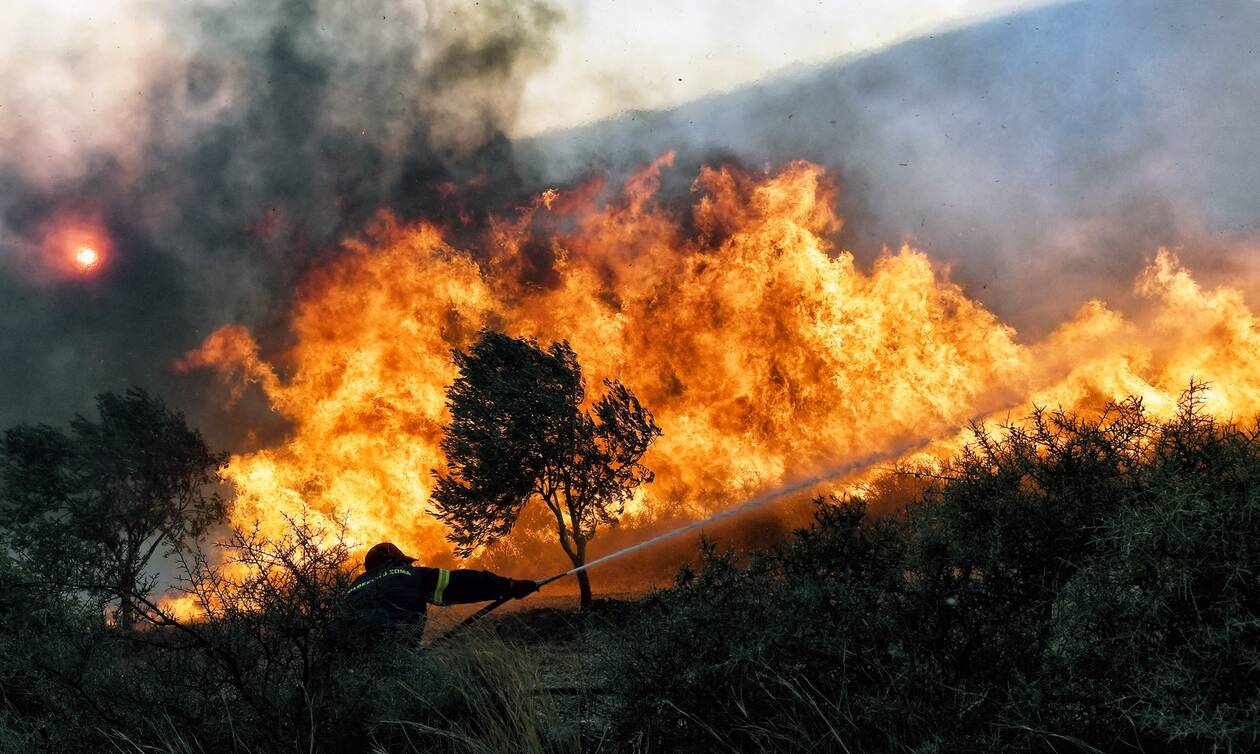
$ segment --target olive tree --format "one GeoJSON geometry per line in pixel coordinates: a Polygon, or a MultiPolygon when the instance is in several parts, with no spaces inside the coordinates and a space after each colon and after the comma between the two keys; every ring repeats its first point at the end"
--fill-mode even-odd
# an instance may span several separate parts
{"type": "MultiPolygon", "coordinates": [[[[639,461],[660,431],[650,411],[621,382],[605,379],[606,392],[586,408],[586,386],[574,351],[564,340],[543,349],[535,341],[486,330],[466,352],[454,351],[458,375],[446,392],[451,421],[441,445],[448,462],[432,497],[439,518],[450,527],[449,537],[462,555],[509,534],[524,507],[532,500],[541,501],[553,515],[558,542],[574,566],[585,564],[587,547],[601,524],[614,525],[636,488],[653,480],[653,473],[639,461]]],[[[591,603],[591,590],[586,572],[577,575],[583,607],[591,603]]]]}
{"type": "Polygon", "coordinates": [[[181,551],[225,515],[225,501],[212,487],[227,456],[209,451],[200,433],[188,427],[182,414],[172,411],[159,399],[135,387],[122,395],[107,393],[97,396],[98,420],[76,415],[67,431],[45,425],[20,425],[6,430],[0,440],[0,526],[9,546],[36,572],[51,582],[58,582],[117,603],[118,626],[129,629],[135,614],[135,598],[147,596],[155,584],[150,568],[155,555],[181,551]]]}

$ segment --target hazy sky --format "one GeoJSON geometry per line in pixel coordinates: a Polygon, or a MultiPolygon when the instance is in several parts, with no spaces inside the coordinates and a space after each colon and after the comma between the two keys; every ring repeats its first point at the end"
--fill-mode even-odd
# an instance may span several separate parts
{"type": "Polygon", "coordinates": [[[744,0],[566,0],[566,21],[557,32],[555,57],[549,67],[527,83],[516,134],[525,135],[587,122],[628,110],[665,107],[740,85],[793,65],[816,63],[853,53],[874,49],[933,29],[1048,2],[1044,0],[744,0]]]}

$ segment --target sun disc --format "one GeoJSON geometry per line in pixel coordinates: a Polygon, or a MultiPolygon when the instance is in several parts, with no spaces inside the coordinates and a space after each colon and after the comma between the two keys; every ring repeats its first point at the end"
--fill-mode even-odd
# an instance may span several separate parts
{"type": "Polygon", "coordinates": [[[89,246],[85,246],[78,249],[75,255],[75,263],[82,269],[86,270],[94,268],[99,262],[99,253],[93,248],[89,246]]]}

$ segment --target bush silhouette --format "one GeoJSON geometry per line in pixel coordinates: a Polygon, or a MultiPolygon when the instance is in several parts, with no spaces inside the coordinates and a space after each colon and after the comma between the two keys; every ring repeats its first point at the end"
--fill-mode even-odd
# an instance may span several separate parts
{"type": "Polygon", "coordinates": [[[964,453],[929,475],[924,493],[895,517],[871,518],[862,499],[818,500],[815,522],[779,548],[743,559],[706,548],[698,571],[684,571],[675,586],[650,598],[608,662],[621,694],[620,737],[671,750],[891,751],[1248,750],[1260,735],[1260,450],[1256,430],[1214,420],[1203,412],[1203,385],[1189,388],[1171,420],[1153,420],[1136,398],[1112,404],[1092,419],[1044,410],[995,434],[979,430],[964,453]]]}

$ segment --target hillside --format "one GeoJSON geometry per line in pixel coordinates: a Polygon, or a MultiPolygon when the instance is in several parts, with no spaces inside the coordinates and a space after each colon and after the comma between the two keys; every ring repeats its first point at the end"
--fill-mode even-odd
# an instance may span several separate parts
{"type": "Polygon", "coordinates": [[[616,173],[672,148],[679,151],[678,181],[687,181],[699,163],[732,158],[755,166],[797,159],[816,161],[839,172],[844,188],[839,209],[847,223],[839,241],[866,259],[906,238],[938,259],[956,262],[956,278],[1022,332],[1061,321],[1086,297],[1121,300],[1142,260],[1162,245],[1181,246],[1190,265],[1211,269],[1223,279],[1255,267],[1246,253],[1223,253],[1260,235],[1260,212],[1254,199],[1254,166],[1260,159],[1260,133],[1253,127],[1260,87],[1260,4],[1238,0],[1199,2],[1091,0],[1044,8],[913,40],[867,56],[784,75],[668,111],[636,113],[516,144],[517,161],[540,183],[561,183],[573,172],[592,165],[616,173]],[[1072,295],[1045,297],[1048,286],[1072,295]]]}

